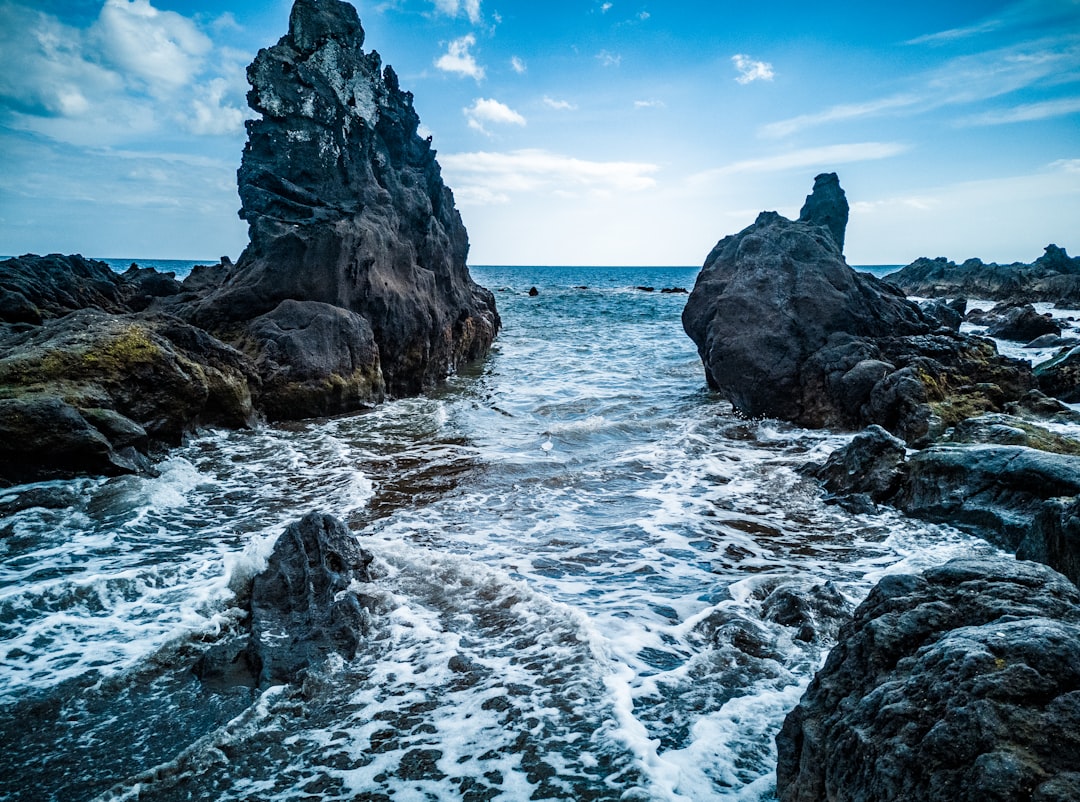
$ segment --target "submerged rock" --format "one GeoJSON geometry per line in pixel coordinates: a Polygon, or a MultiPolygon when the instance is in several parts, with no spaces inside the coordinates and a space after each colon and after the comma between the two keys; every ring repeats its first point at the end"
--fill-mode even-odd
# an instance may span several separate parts
{"type": "Polygon", "coordinates": [[[1069,257],[1064,249],[1052,244],[1047,246],[1043,255],[1030,264],[1016,263],[1005,265],[985,263],[978,259],[970,259],[959,265],[942,257],[934,259],[921,258],[889,276],[889,281],[912,295],[927,297],[951,297],[962,296],[1019,303],[1050,301],[1065,305],[1080,304],[1080,258],[1069,257]]]}
{"type": "Polygon", "coordinates": [[[781,802],[916,800],[923,802],[984,802],[988,800],[1034,800],[1062,802],[1080,797],[1080,590],[1052,570],[1037,564],[998,558],[954,560],[921,576],[889,576],[882,580],[841,630],[838,643],[778,735],[777,793],[781,802]]]}
{"type": "Polygon", "coordinates": [[[291,13],[289,32],[275,46],[262,50],[248,69],[250,104],[262,117],[247,123],[249,137],[238,174],[243,218],[249,222],[250,242],[224,284],[191,310],[194,321],[243,345],[268,371],[276,417],[296,417],[352,410],[381,400],[384,393],[409,396],[431,388],[456,368],[487,353],[500,324],[492,294],[473,282],[466,266],[468,239],[450,191],[444,184],[430,139],[421,139],[411,93],[401,91],[396,74],[375,52],[363,52],[364,32],[354,7],[338,0],[297,0],[291,13]],[[282,348],[278,331],[265,325],[266,315],[283,316],[282,302],[315,303],[304,312],[325,331],[362,330],[366,326],[356,321],[345,325],[341,310],[364,320],[374,348],[359,334],[360,347],[347,358],[323,359],[308,348],[282,348]],[[316,391],[320,381],[327,387],[321,398],[316,391]]]}
{"type": "Polygon", "coordinates": [[[241,643],[226,643],[213,648],[195,665],[196,674],[211,685],[266,685],[294,682],[334,653],[351,660],[369,630],[371,601],[360,593],[356,584],[372,582],[371,554],[359,546],[356,538],[340,520],[324,514],[311,513],[289,525],[278,539],[265,570],[254,578],[246,606],[250,614],[248,632],[241,643]]]}
{"type": "Polygon", "coordinates": [[[1080,347],[1072,347],[1059,352],[1055,357],[1035,367],[1034,374],[1041,390],[1065,403],[1080,403],[1080,347]]]}
{"type": "MultiPolygon", "coordinates": [[[[840,196],[817,201],[811,196],[804,219],[790,221],[773,212],[762,212],[752,226],[720,241],[708,256],[682,316],[684,328],[697,345],[708,383],[747,415],[782,418],[805,426],[855,429],[876,423],[912,444],[925,443],[956,422],[978,412],[1000,410],[1003,404],[1020,397],[1035,385],[1028,364],[1000,356],[991,341],[950,331],[888,284],[849,268],[841,253],[836,232],[816,221],[826,218],[833,227],[840,225],[840,196]]],[[[815,192],[840,193],[831,179],[816,185],[815,192]]]]}

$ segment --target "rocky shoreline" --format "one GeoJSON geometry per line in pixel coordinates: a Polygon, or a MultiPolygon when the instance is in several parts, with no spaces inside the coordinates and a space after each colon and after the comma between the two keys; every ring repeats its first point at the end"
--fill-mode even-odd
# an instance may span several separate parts
{"type": "Polygon", "coordinates": [[[111,475],[149,470],[154,451],[203,426],[244,427],[259,419],[284,420],[353,412],[385,400],[430,390],[458,368],[485,355],[501,325],[493,294],[471,280],[466,264],[468,237],[428,139],[420,138],[411,94],[400,89],[396,75],[375,52],[363,52],[364,33],[354,7],[336,0],[296,0],[288,33],[273,47],[262,50],[248,70],[250,104],[262,117],[248,122],[249,138],[238,175],[243,217],[249,224],[250,243],[238,261],[196,268],[184,281],[137,266],[118,276],[107,265],[77,256],[25,256],[0,263],[0,482],[23,482],[85,473],[111,475]]]}
{"type": "Polygon", "coordinates": [[[1048,363],[1036,366],[1000,355],[992,340],[961,331],[969,294],[1010,302],[966,319],[987,327],[991,336],[1053,346],[1062,329],[1026,303],[1032,300],[1072,303],[1077,262],[1052,245],[1033,266],[950,265],[923,259],[883,281],[852,271],[841,255],[848,204],[835,174],[823,174],[795,222],[766,211],[746,230],[721,240],[708,257],[683,315],[684,328],[697,345],[709,385],[747,416],[776,416],[805,426],[862,431],[821,465],[807,467],[837,502],[858,514],[888,503],[915,517],[957,525],[1017,554],[1018,561],[953,561],[920,577],[894,576],[882,581],[839,633],[838,644],[778,736],[778,797],[783,801],[895,799],[944,800],[1063,800],[1080,798],[1080,744],[1074,723],[1080,719],[1080,674],[1076,669],[1080,594],[1080,442],[1047,427],[1080,416],[1062,402],[1076,399],[1076,348],[1063,347],[1048,363]],[[904,290],[935,298],[921,306],[905,298],[904,290]]]}

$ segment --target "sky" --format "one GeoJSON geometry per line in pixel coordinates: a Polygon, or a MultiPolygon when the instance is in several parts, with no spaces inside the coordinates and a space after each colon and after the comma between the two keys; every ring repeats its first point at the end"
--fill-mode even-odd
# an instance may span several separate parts
{"type": "MultiPolygon", "coordinates": [[[[1080,254],[1080,0],[909,0],[903,3],[835,2],[680,2],[676,0],[356,0],[369,49],[377,50],[410,92],[468,230],[473,265],[700,265],[716,241],[749,225],[762,209],[795,217],[819,172],[837,171],[851,206],[845,253],[852,265],[906,264],[921,256],[1031,262],[1051,242],[1080,254]]],[[[0,254],[62,252],[104,258],[236,259],[248,241],[235,186],[248,117],[245,70],[260,47],[272,45],[288,30],[289,0],[0,0],[0,254]]]]}

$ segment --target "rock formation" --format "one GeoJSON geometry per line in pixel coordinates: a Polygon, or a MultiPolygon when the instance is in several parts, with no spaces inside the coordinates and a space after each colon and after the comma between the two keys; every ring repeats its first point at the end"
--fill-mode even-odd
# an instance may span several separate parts
{"type": "Polygon", "coordinates": [[[999,356],[990,341],[960,334],[926,313],[890,285],[848,267],[840,250],[847,205],[834,175],[820,176],[798,222],[763,211],[752,226],[720,241],[707,258],[683,314],[684,329],[695,342],[704,364],[707,382],[746,415],[783,418],[809,427],[859,428],[875,422],[910,443],[924,443],[957,421],[979,411],[998,410],[1035,386],[1028,365],[999,356]]]}
{"type": "Polygon", "coordinates": [[[1064,249],[1052,244],[1047,246],[1043,255],[1030,264],[1018,263],[1004,265],[985,263],[978,259],[970,259],[959,265],[941,256],[935,259],[921,258],[889,276],[887,280],[912,295],[926,297],[963,297],[1008,301],[1015,303],[1054,302],[1067,306],[1080,303],[1080,258],[1069,257],[1064,249]]]}
{"type": "Polygon", "coordinates": [[[411,395],[429,389],[457,367],[486,353],[500,324],[492,294],[471,281],[466,265],[468,238],[449,189],[444,185],[430,140],[420,138],[411,93],[400,90],[396,73],[374,52],[363,52],[364,32],[354,7],[338,0],[296,0],[288,33],[275,46],[262,50],[248,69],[250,105],[263,116],[247,123],[249,135],[238,176],[243,218],[249,222],[250,243],[222,287],[192,309],[193,320],[240,346],[256,360],[266,381],[267,411],[274,417],[293,417],[354,409],[389,396],[411,395]],[[318,355],[328,338],[349,357],[327,360],[318,355]]]}
{"type": "Polygon", "coordinates": [[[1034,372],[1040,389],[1047,394],[1055,397],[1066,403],[1080,403],[1080,347],[1065,348],[1051,359],[1036,366],[1034,372]]]}
{"type": "Polygon", "coordinates": [[[362,51],[364,34],[354,7],[337,0],[296,0],[288,34],[275,46],[261,51],[249,69],[251,104],[263,117],[251,122],[238,181],[251,241],[238,263],[198,267],[183,281],[134,265],[122,275],[82,256],[26,256],[0,264],[0,483],[83,473],[110,474],[145,470],[153,443],[174,443],[198,426],[245,426],[257,418],[290,419],[355,411],[385,398],[425,392],[462,364],[485,355],[500,325],[492,294],[473,282],[466,267],[467,236],[428,140],[420,139],[412,98],[376,53],[362,51]]]}
{"type": "Polygon", "coordinates": [[[371,601],[356,591],[357,583],[370,583],[373,578],[369,566],[373,559],[341,521],[325,514],[310,513],[287,527],[276,543],[265,570],[253,579],[250,593],[242,598],[249,614],[246,631],[240,640],[219,644],[203,655],[194,671],[209,684],[233,684],[265,686],[296,681],[335,652],[351,660],[369,629],[371,601]]]}
{"type": "Polygon", "coordinates": [[[1045,566],[999,558],[954,560],[921,576],[890,576],[882,580],[841,630],[838,643],[778,735],[777,791],[780,802],[854,802],[858,800],[918,800],[922,802],[984,802],[988,800],[1033,800],[1057,802],[1080,799],[1080,595],[1076,587],[1045,566]]]}

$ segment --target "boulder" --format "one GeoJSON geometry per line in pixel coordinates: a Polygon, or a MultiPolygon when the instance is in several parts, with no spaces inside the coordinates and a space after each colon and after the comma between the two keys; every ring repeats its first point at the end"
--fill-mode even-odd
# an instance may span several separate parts
{"type": "Polygon", "coordinates": [[[1067,403],[1080,403],[1080,347],[1072,347],[1061,352],[1051,359],[1036,366],[1034,372],[1039,388],[1045,393],[1067,403]]]}
{"type": "Polygon", "coordinates": [[[5,438],[6,458],[0,462],[0,477],[19,481],[85,473],[110,474],[145,469],[151,443],[179,444],[184,435],[204,426],[246,427],[254,422],[256,415],[252,394],[259,382],[247,357],[197,328],[165,315],[112,314],[87,308],[27,329],[0,332],[0,398],[21,413],[7,422],[23,421],[21,434],[5,438]],[[63,446],[54,439],[62,433],[73,439],[63,446]]]}
{"type": "Polygon", "coordinates": [[[959,265],[942,257],[931,259],[923,257],[889,276],[889,281],[911,295],[936,298],[962,296],[1015,303],[1054,302],[1067,306],[1080,304],[1080,259],[1068,256],[1064,249],[1050,243],[1043,255],[1030,264],[1014,263],[1007,265],[985,263],[978,259],[970,259],[959,265]]]}
{"type": "Polygon", "coordinates": [[[106,263],[85,258],[80,255],[67,256],[56,254],[44,256],[30,254],[0,262],[0,322],[40,324],[43,320],[59,317],[80,309],[91,308],[118,313],[132,311],[127,301],[137,292],[124,278],[112,271],[106,263]]]}
{"type": "Polygon", "coordinates": [[[248,69],[249,103],[261,118],[247,122],[248,138],[238,176],[242,218],[249,223],[250,243],[222,285],[186,311],[192,321],[243,347],[272,372],[265,377],[272,388],[280,375],[305,376],[305,393],[274,395],[275,417],[304,417],[330,408],[345,411],[391,396],[411,395],[430,389],[458,367],[485,355],[500,325],[492,293],[472,282],[466,264],[468,238],[450,190],[444,185],[430,138],[420,138],[412,94],[401,90],[396,75],[375,52],[363,52],[364,32],[354,7],[338,0],[295,0],[287,34],[275,46],[261,50],[248,69]],[[327,317],[319,329],[340,331],[343,319],[337,308],[365,320],[378,355],[361,366],[363,381],[336,372],[345,358],[326,363],[308,348],[283,348],[274,327],[248,323],[267,314],[275,315],[284,301],[313,302],[305,314],[327,317]],[[329,399],[316,399],[314,389],[321,375],[329,399]],[[273,342],[261,342],[259,332],[270,332],[273,342]]]}
{"type": "Polygon", "coordinates": [[[1000,304],[983,317],[987,336],[1019,342],[1027,343],[1043,335],[1060,335],[1062,330],[1060,325],[1053,320],[1052,316],[1040,314],[1029,304],[1018,305],[1010,304],[1000,304]]]}
{"type": "Polygon", "coordinates": [[[960,419],[984,411],[995,411],[1035,386],[1028,364],[1000,356],[992,342],[949,330],[890,285],[851,269],[842,258],[835,231],[815,221],[827,218],[834,227],[843,216],[819,211],[840,208],[832,179],[818,182],[815,189],[830,196],[818,203],[808,198],[806,220],[790,221],[773,212],[762,212],[752,226],[720,241],[707,258],[683,313],[683,327],[698,347],[708,384],[750,417],[777,417],[810,427],[857,429],[875,422],[912,444],[923,444],[960,419]]]}
{"type": "Polygon", "coordinates": [[[290,524],[276,542],[265,570],[254,577],[249,592],[242,594],[242,604],[249,614],[247,628],[239,640],[231,640],[215,645],[195,664],[195,673],[211,686],[245,685],[262,686],[295,682],[319,666],[333,653],[348,659],[354,657],[370,627],[372,600],[357,591],[358,585],[372,582],[372,555],[362,548],[344,523],[331,516],[313,512],[290,524]]]}
{"type": "Polygon", "coordinates": [[[800,212],[799,220],[827,228],[837,246],[838,251],[843,252],[846,228],[849,216],[849,205],[836,173],[824,173],[816,176],[812,192],[808,195],[800,212]]]}
{"type": "Polygon", "coordinates": [[[834,451],[823,466],[813,469],[814,474],[835,497],[846,497],[854,494],[866,496],[872,502],[886,501],[896,493],[902,481],[907,449],[903,441],[891,435],[880,426],[872,425],[855,436],[849,444],[834,451]]]}
{"type": "Polygon", "coordinates": [[[1063,802],[1080,798],[1080,590],[1046,566],[1005,558],[953,560],[920,576],[891,576],[883,578],[840,631],[838,643],[777,735],[777,794],[780,802],[854,802],[858,800],[918,800],[922,802],[984,802],[988,800],[1033,800],[1063,802]]]}
{"type": "Polygon", "coordinates": [[[1052,499],[1043,504],[1037,513],[1032,524],[1017,549],[1018,559],[1037,561],[1051,566],[1080,586],[1080,498],[1069,499],[1052,499]]]}

